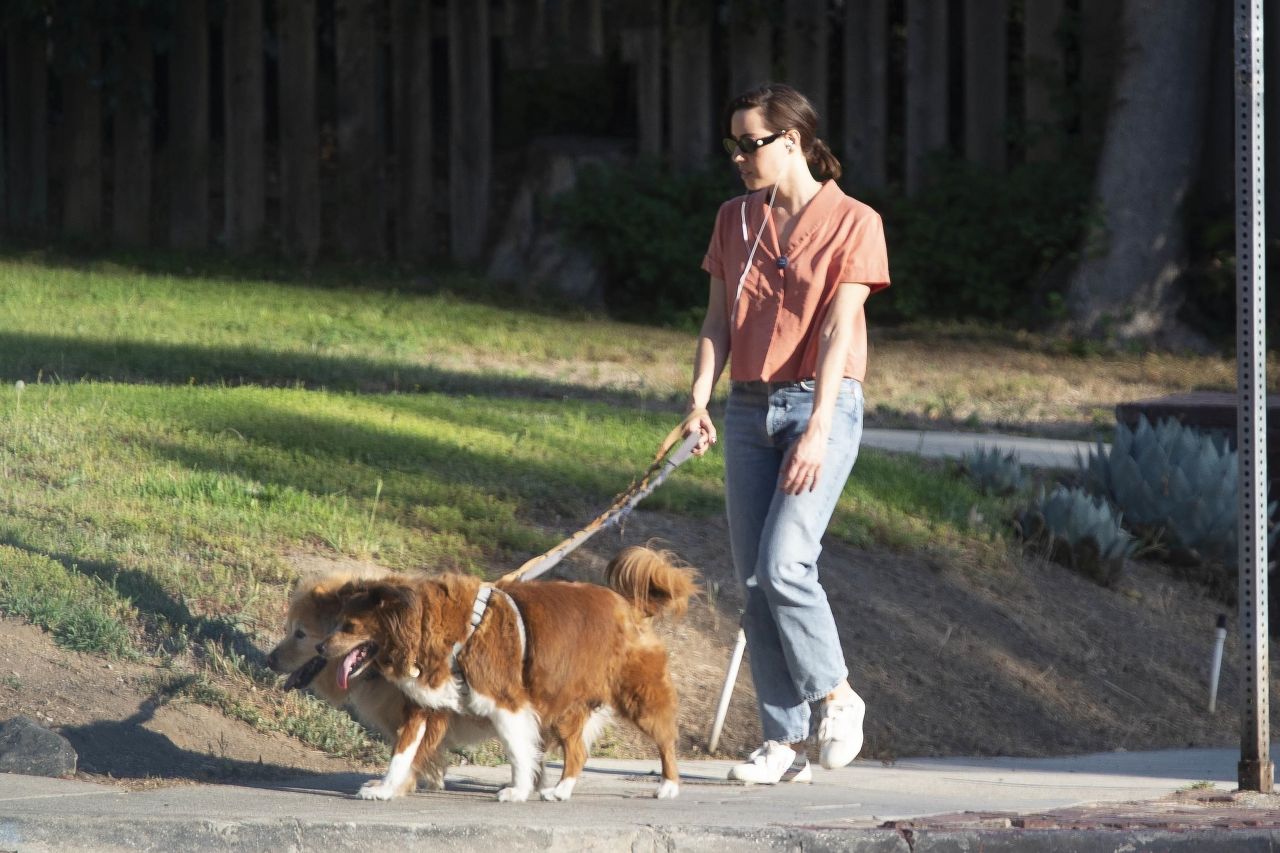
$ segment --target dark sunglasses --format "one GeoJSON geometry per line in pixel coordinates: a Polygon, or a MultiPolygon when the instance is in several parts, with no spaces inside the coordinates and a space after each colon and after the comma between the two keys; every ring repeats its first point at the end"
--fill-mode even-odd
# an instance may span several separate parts
{"type": "Polygon", "coordinates": [[[737,151],[750,156],[759,149],[785,135],[786,131],[782,131],[757,139],[753,139],[745,135],[737,139],[725,138],[721,141],[727,153],[732,157],[737,151]]]}

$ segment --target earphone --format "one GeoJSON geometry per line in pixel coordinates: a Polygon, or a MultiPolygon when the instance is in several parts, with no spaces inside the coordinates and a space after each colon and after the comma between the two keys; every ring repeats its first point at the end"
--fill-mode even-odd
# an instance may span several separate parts
{"type": "MultiPolygon", "coordinates": [[[[750,270],[754,256],[760,242],[765,225],[772,214],[772,208],[779,184],[775,183],[771,192],[768,204],[769,210],[767,215],[763,217],[737,285],[733,307],[735,312],[745,280],[750,270]]],[[[746,206],[747,196],[744,195],[740,211],[744,244],[748,239],[748,230],[746,220],[746,206]]]]}

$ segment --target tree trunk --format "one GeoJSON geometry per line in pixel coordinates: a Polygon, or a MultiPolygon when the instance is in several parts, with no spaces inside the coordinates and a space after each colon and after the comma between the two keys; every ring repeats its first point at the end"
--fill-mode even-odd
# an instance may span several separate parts
{"type": "Polygon", "coordinates": [[[968,0],[964,7],[964,30],[965,44],[964,59],[965,155],[969,161],[996,173],[1004,173],[1006,166],[1007,79],[1008,75],[1006,26],[1008,10],[1006,0],[968,0]]]}
{"type": "MultiPolygon", "coordinates": [[[[804,94],[811,102],[823,122],[828,121],[828,46],[830,26],[827,0],[791,0],[785,4],[785,59],[788,82],[804,94]]],[[[829,129],[820,129],[819,136],[830,135],[829,129]]]]}
{"type": "Polygon", "coordinates": [[[488,3],[469,0],[448,0],[450,122],[450,252],[455,261],[473,265],[482,259],[488,233],[492,169],[492,111],[488,3]]]}
{"type": "Polygon", "coordinates": [[[101,65],[101,45],[95,34],[89,34],[82,55],[72,58],[73,65],[63,78],[63,105],[62,140],[64,156],[62,225],[64,234],[81,239],[93,239],[101,236],[103,207],[102,182],[102,97],[96,81],[101,65]]]}
{"type": "Polygon", "coordinates": [[[209,234],[209,40],[206,0],[185,0],[175,5],[174,44],[169,54],[168,169],[169,197],[169,240],[172,247],[180,249],[201,249],[207,247],[209,234]]]}
{"type": "Polygon", "coordinates": [[[152,106],[154,98],[153,75],[154,56],[149,27],[142,13],[135,11],[130,17],[122,63],[123,77],[113,121],[112,235],[114,243],[123,246],[143,247],[150,244],[152,173],[152,106]]]}
{"type": "Polygon", "coordinates": [[[773,76],[773,47],[774,27],[759,5],[748,0],[731,0],[729,7],[728,38],[729,66],[731,97],[741,94],[750,89],[770,81],[773,76]]]}
{"type": "Polygon", "coordinates": [[[713,152],[713,107],[711,103],[710,22],[706,9],[694,2],[672,6],[668,43],[670,52],[668,97],[670,138],[669,147],[672,161],[678,169],[688,171],[704,168],[713,152]]]}
{"type": "Polygon", "coordinates": [[[432,255],[434,250],[432,142],[433,118],[431,106],[431,9],[414,0],[394,0],[392,8],[392,27],[395,70],[395,119],[398,172],[397,255],[401,260],[422,262],[432,255]]]}
{"type": "Polygon", "coordinates": [[[637,95],[636,114],[638,133],[638,152],[642,157],[656,158],[662,155],[663,146],[664,106],[662,96],[663,87],[662,34],[660,25],[654,23],[626,28],[622,31],[622,53],[625,60],[633,64],[635,70],[637,95]]]}
{"type": "Polygon", "coordinates": [[[380,197],[381,158],[378,148],[376,59],[377,55],[376,10],[374,0],[336,0],[338,196],[336,246],[344,257],[384,257],[384,227],[380,197]]]}
{"type": "Polygon", "coordinates": [[[1085,144],[1092,147],[1101,144],[1111,110],[1116,72],[1120,59],[1121,3],[1116,0],[1080,0],[1081,31],[1080,38],[1081,135],[1085,144]]]}
{"type": "Polygon", "coordinates": [[[262,0],[227,0],[223,38],[224,50],[225,206],[226,245],[232,253],[242,254],[261,248],[265,219],[265,92],[262,0]]]}
{"type": "Polygon", "coordinates": [[[1181,300],[1179,280],[1186,263],[1182,205],[1195,178],[1206,106],[1209,42],[1203,37],[1212,24],[1213,6],[1200,0],[1125,0],[1122,19],[1123,59],[1099,164],[1095,191],[1101,212],[1101,228],[1088,238],[1087,251],[1071,282],[1067,300],[1072,328],[1078,334],[1118,341],[1180,345],[1191,341],[1175,317],[1181,300]]]}
{"type": "Polygon", "coordinates": [[[1059,32],[1062,24],[1063,0],[1037,0],[1024,5],[1024,121],[1027,138],[1026,157],[1027,161],[1051,161],[1060,158],[1059,144],[1063,133],[1062,113],[1058,101],[1064,93],[1064,54],[1059,32]]]}
{"type": "Polygon", "coordinates": [[[863,2],[847,2],[844,35],[844,143],[845,165],[855,186],[871,189],[883,188],[887,182],[888,97],[888,49],[889,37],[887,0],[863,0],[863,2]]]}
{"type": "Polygon", "coordinates": [[[317,73],[315,0],[288,0],[277,3],[279,50],[279,79],[280,216],[283,251],[287,256],[311,263],[318,256],[321,238],[321,203],[319,177],[320,152],[317,113],[316,81],[317,73]]]}
{"type": "Polygon", "coordinates": [[[47,141],[48,101],[47,36],[42,24],[27,24],[12,28],[8,34],[6,52],[9,133],[8,170],[8,209],[10,226],[16,230],[34,234],[43,234],[48,224],[48,174],[47,141]]]}
{"type": "Polygon", "coordinates": [[[540,68],[547,64],[549,40],[548,0],[505,0],[503,14],[505,21],[494,29],[503,28],[502,39],[506,70],[540,68]]]}
{"type": "Polygon", "coordinates": [[[907,0],[906,114],[905,119],[905,182],[908,195],[918,192],[926,184],[926,159],[929,154],[946,148],[948,143],[948,37],[948,12],[945,0],[907,0]]]}

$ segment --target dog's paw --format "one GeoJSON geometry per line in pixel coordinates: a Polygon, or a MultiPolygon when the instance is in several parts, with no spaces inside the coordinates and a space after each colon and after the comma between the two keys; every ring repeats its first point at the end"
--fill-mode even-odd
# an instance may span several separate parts
{"type": "Polygon", "coordinates": [[[416,789],[420,791],[437,792],[447,790],[443,773],[426,773],[419,777],[416,784],[416,789]]]}
{"type": "Polygon", "coordinates": [[[377,800],[384,801],[393,799],[399,795],[399,791],[392,786],[384,784],[383,780],[372,780],[362,786],[357,793],[358,798],[369,800],[377,800]]]}
{"type": "Polygon", "coordinates": [[[526,802],[530,793],[530,789],[520,789],[512,787],[505,787],[500,790],[497,795],[498,802],[526,802]]]}
{"type": "Polygon", "coordinates": [[[545,801],[567,801],[571,798],[577,779],[571,779],[561,780],[556,786],[548,788],[544,788],[540,790],[540,796],[545,801]]]}
{"type": "Polygon", "coordinates": [[[674,799],[678,797],[679,791],[679,783],[664,779],[660,784],[654,794],[656,799],[674,799]]]}

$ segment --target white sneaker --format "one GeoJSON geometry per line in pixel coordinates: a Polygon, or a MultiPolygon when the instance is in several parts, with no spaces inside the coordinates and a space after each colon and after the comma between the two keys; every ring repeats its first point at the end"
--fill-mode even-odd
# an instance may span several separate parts
{"type": "Polygon", "coordinates": [[[828,770],[848,765],[858,756],[863,744],[863,722],[865,714],[865,702],[855,693],[850,697],[823,703],[823,715],[818,728],[818,741],[820,749],[820,765],[828,770]]]}
{"type": "Polygon", "coordinates": [[[779,782],[812,782],[812,772],[805,752],[795,750],[784,744],[774,741],[766,741],[764,745],[753,752],[745,763],[732,767],[728,774],[728,779],[759,784],[775,784],[779,782]]]}

